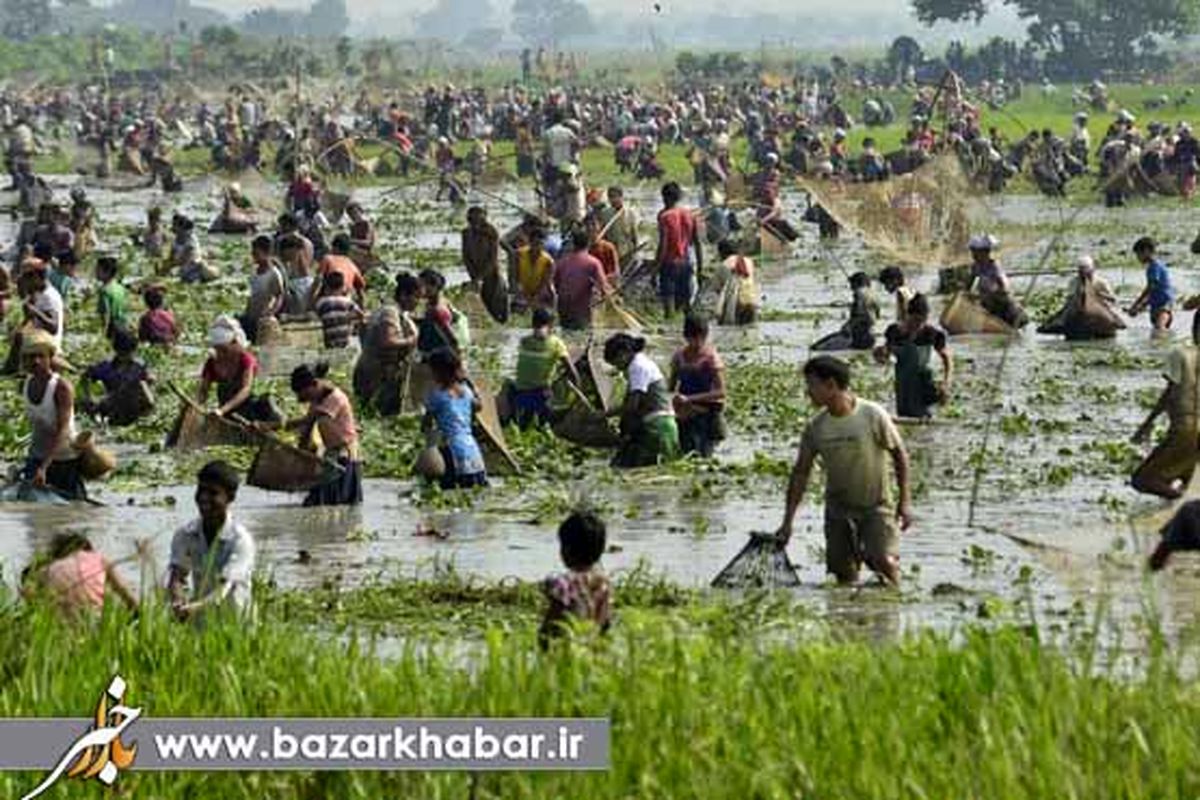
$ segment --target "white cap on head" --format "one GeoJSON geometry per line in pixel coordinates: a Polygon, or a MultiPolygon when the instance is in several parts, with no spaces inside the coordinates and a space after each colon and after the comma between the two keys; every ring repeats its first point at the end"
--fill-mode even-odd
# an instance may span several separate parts
{"type": "Polygon", "coordinates": [[[969,242],[969,249],[973,251],[990,251],[999,245],[998,239],[990,234],[979,234],[972,237],[969,242]]]}
{"type": "Polygon", "coordinates": [[[1095,270],[1095,263],[1093,258],[1088,255],[1082,255],[1077,259],[1076,266],[1079,273],[1091,275],[1095,270]]]}
{"type": "Polygon", "coordinates": [[[1120,121],[1130,123],[1135,121],[1136,119],[1134,115],[1126,109],[1121,109],[1118,114],[1118,118],[1120,121]]]}

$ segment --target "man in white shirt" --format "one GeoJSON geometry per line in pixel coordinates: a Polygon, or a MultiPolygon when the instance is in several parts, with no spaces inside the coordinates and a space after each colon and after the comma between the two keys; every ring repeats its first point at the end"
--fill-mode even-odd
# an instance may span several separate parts
{"type": "Polygon", "coordinates": [[[235,499],[239,483],[237,472],[223,460],[207,463],[200,471],[195,498],[200,518],[176,530],[171,545],[168,588],[174,614],[181,620],[198,618],[208,608],[225,608],[245,613],[251,611],[251,588],[257,548],[248,531],[232,519],[229,509],[235,499]],[[190,581],[190,600],[187,594],[190,581]]]}
{"type": "Polygon", "coordinates": [[[61,354],[65,311],[61,294],[48,283],[45,263],[35,262],[26,266],[17,279],[18,294],[22,299],[23,323],[8,336],[9,348],[8,356],[0,369],[0,374],[16,374],[20,366],[20,356],[24,332],[33,329],[44,331],[52,338],[56,352],[61,354]]]}
{"type": "Polygon", "coordinates": [[[64,302],[60,293],[48,282],[45,267],[27,270],[22,276],[23,280],[27,281],[26,314],[28,320],[34,325],[50,334],[57,349],[61,352],[64,327],[64,302]]]}
{"type": "Polygon", "coordinates": [[[547,165],[554,170],[560,170],[573,162],[577,140],[574,132],[563,123],[561,115],[556,120],[555,124],[545,131],[542,138],[543,152],[543,157],[547,165]]]}

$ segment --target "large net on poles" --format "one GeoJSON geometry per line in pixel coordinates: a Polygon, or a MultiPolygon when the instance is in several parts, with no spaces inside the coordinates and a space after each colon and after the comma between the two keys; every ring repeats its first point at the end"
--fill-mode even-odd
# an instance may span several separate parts
{"type": "Polygon", "coordinates": [[[868,246],[900,262],[913,264],[950,263],[963,257],[972,231],[979,229],[987,211],[956,155],[950,152],[937,157],[912,172],[876,182],[850,182],[831,179],[801,178],[800,184],[841,226],[858,233],[868,246]]]}

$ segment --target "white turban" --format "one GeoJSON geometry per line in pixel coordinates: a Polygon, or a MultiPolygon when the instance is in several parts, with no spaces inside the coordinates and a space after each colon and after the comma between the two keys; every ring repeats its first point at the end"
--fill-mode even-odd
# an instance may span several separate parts
{"type": "Polygon", "coordinates": [[[236,318],[229,315],[221,315],[215,320],[208,333],[208,344],[213,347],[228,345],[236,343],[245,348],[248,343],[247,338],[242,327],[236,318]]]}
{"type": "Polygon", "coordinates": [[[973,251],[989,251],[995,249],[999,244],[998,239],[990,234],[981,234],[972,237],[969,242],[969,249],[973,251]]]}
{"type": "Polygon", "coordinates": [[[1095,264],[1093,258],[1087,255],[1083,255],[1078,258],[1076,265],[1078,272],[1083,275],[1092,275],[1095,270],[1095,264]]]}

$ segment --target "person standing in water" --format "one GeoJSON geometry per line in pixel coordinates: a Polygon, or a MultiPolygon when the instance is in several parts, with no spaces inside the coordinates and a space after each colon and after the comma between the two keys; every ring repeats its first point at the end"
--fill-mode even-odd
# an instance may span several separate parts
{"type": "Polygon", "coordinates": [[[916,294],[916,290],[906,284],[906,278],[902,270],[896,266],[890,266],[883,269],[878,276],[878,280],[886,292],[895,296],[896,306],[895,322],[899,323],[903,322],[907,314],[908,304],[916,294]]]}
{"type": "Polygon", "coordinates": [[[670,366],[668,386],[674,392],[673,399],[682,453],[694,453],[705,458],[711,458],[716,444],[726,438],[723,414],[726,393],[725,366],[719,354],[709,342],[709,322],[702,317],[690,313],[684,322],[683,333],[686,344],[674,354],[670,366]]]}
{"type": "Polygon", "coordinates": [[[949,352],[945,333],[929,323],[930,310],[927,297],[917,293],[907,305],[907,314],[901,322],[893,323],[885,332],[885,344],[875,350],[876,359],[883,364],[895,358],[895,387],[897,416],[912,419],[926,419],[932,417],[934,407],[946,402],[953,373],[953,362],[949,352]],[[940,381],[935,379],[931,361],[935,352],[942,364],[940,381]]]}
{"type": "Polygon", "coordinates": [[[42,330],[25,334],[22,343],[22,354],[29,377],[25,380],[22,390],[26,413],[32,432],[29,452],[20,478],[38,488],[47,487],[64,499],[85,501],[87,493],[80,467],[82,458],[73,446],[76,436],[74,409],[75,394],[72,384],[54,370],[53,363],[57,348],[51,336],[42,330]]]}
{"type": "Polygon", "coordinates": [[[809,400],[822,410],[807,423],[789,483],[783,522],[776,536],[785,545],[792,537],[795,517],[806,491],[815,461],[820,458],[825,476],[825,540],[827,569],[842,585],[856,582],[863,562],[889,585],[898,586],[900,578],[898,547],[899,531],[908,529],[911,519],[908,456],[901,437],[889,415],[881,406],[856,396],[850,388],[850,365],[832,356],[819,356],[808,361],[803,368],[809,400]],[[887,482],[887,466],[890,459],[900,501],[894,508],[887,482]]]}
{"type": "Polygon", "coordinates": [[[225,461],[211,461],[198,472],[195,499],[199,518],[176,530],[171,543],[167,592],[171,601],[172,613],[180,620],[197,619],[211,610],[221,609],[246,614],[252,613],[252,582],[256,559],[256,544],[250,532],[233,518],[231,510],[239,485],[238,473],[225,461]]]}
{"type": "Polygon", "coordinates": [[[980,305],[990,314],[1016,329],[1022,327],[1028,322],[1024,312],[1016,303],[1012,295],[1010,282],[1005,272],[993,256],[993,252],[998,245],[998,240],[990,234],[972,237],[969,246],[972,258],[971,273],[971,289],[978,297],[980,305]]]}
{"type": "Polygon", "coordinates": [[[620,418],[621,446],[613,460],[613,466],[620,468],[633,468],[651,466],[676,460],[680,455],[679,433],[671,394],[666,380],[658,365],[644,353],[647,340],[619,332],[607,340],[604,349],[604,361],[625,373],[627,384],[624,402],[609,413],[620,418]]]}
{"type": "Polygon", "coordinates": [[[665,184],[662,190],[663,209],[658,216],[658,228],[659,238],[656,260],[658,271],[659,294],[665,317],[670,318],[677,309],[687,313],[691,308],[697,281],[703,265],[703,258],[700,231],[691,209],[680,205],[683,195],[682,189],[676,182],[665,184]]]}
{"type": "Polygon", "coordinates": [[[1169,499],[1181,497],[1195,470],[1200,454],[1198,434],[1200,430],[1200,375],[1198,371],[1198,348],[1192,346],[1175,348],[1168,353],[1163,374],[1167,385],[1151,412],[1132,437],[1135,443],[1145,442],[1152,432],[1155,421],[1164,411],[1169,417],[1168,435],[1151,452],[1133,474],[1131,484],[1136,491],[1169,499]]]}
{"type": "Polygon", "coordinates": [[[443,348],[432,353],[428,360],[435,386],[425,400],[426,413],[423,428],[429,432],[435,425],[444,444],[440,448],[446,470],[441,478],[441,487],[445,490],[485,487],[488,483],[485,464],[481,448],[473,432],[474,413],[479,407],[479,401],[463,373],[462,361],[452,350],[443,348]]]}
{"type": "Polygon", "coordinates": [[[299,431],[301,442],[308,442],[314,429],[318,432],[325,447],[325,459],[330,465],[324,480],[310,490],[304,502],[304,506],[360,505],[363,499],[358,427],[351,402],[342,390],[325,379],[329,365],[319,363],[315,368],[304,365],[299,366],[291,373],[290,386],[297,399],[308,404],[307,413],[302,417],[285,423],[286,428],[299,431]]]}
{"type": "Polygon", "coordinates": [[[1133,252],[1146,271],[1146,287],[1126,312],[1131,316],[1136,316],[1145,310],[1149,309],[1151,323],[1155,332],[1162,332],[1169,329],[1173,321],[1173,307],[1175,295],[1167,265],[1156,257],[1156,245],[1152,238],[1144,237],[1133,244],[1133,252]]]}

